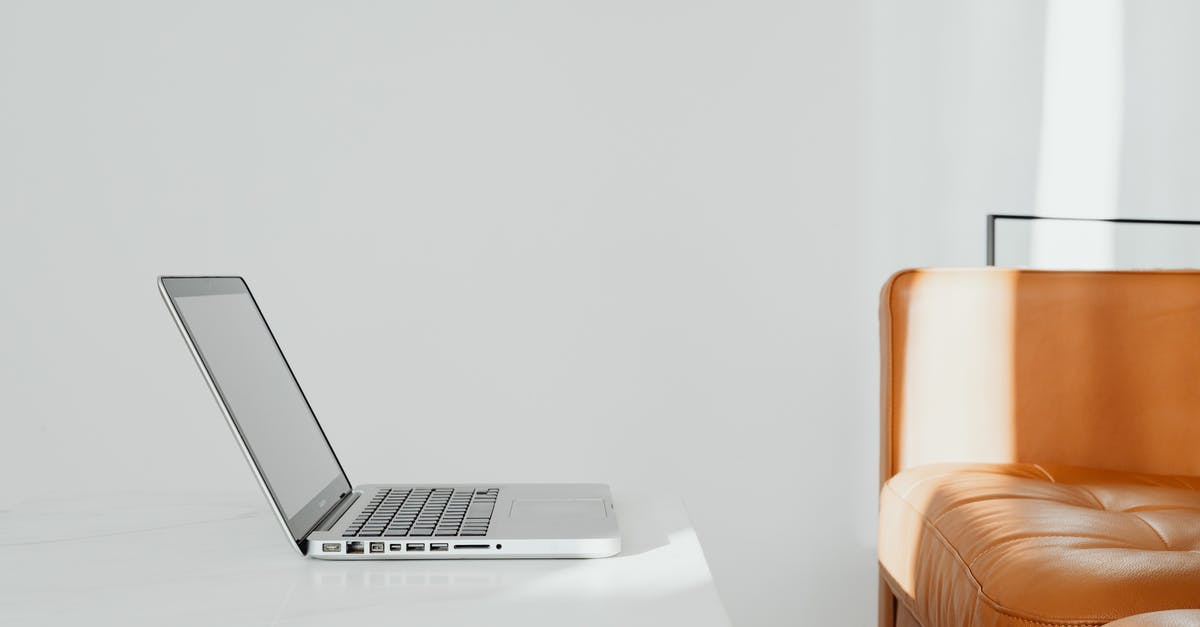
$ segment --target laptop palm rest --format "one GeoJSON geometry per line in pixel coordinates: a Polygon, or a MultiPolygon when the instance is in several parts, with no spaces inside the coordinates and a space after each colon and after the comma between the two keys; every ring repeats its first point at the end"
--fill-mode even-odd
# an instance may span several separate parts
{"type": "Polygon", "coordinates": [[[607,512],[603,500],[598,498],[581,498],[577,499],[515,499],[511,508],[509,518],[516,520],[593,520],[606,518],[607,512]]]}

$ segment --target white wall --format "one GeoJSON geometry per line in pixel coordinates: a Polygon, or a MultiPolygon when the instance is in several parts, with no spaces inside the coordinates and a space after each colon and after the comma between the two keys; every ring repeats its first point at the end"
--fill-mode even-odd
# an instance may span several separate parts
{"type": "Polygon", "coordinates": [[[866,13],[865,114],[865,210],[868,217],[870,288],[875,289],[889,273],[902,267],[933,265],[982,265],[986,260],[986,216],[991,213],[1031,213],[1036,211],[1044,8],[1044,2],[996,2],[989,0],[926,0],[902,3],[872,0],[866,13]]]}
{"type": "Polygon", "coordinates": [[[1197,165],[1200,161],[1200,118],[1195,114],[1200,108],[1200,75],[1196,68],[1200,44],[1188,26],[1200,19],[1200,4],[1179,0],[1165,0],[1151,3],[1127,2],[1124,10],[1126,41],[1124,94],[1125,114],[1122,138],[1121,216],[1200,220],[1200,178],[1197,174],[1197,165]]]}
{"type": "Polygon", "coordinates": [[[153,288],[156,273],[242,273],[248,277],[353,480],[605,480],[619,490],[654,482],[685,497],[731,614],[739,625],[870,623],[874,613],[874,512],[873,286],[865,285],[865,223],[859,209],[861,14],[856,3],[780,2],[191,2],[8,2],[0,4],[0,260],[4,267],[0,384],[5,410],[0,469],[10,503],[42,494],[113,488],[254,491],[253,483],[153,288]],[[408,436],[430,430],[460,434],[452,453],[408,436]],[[764,531],[818,539],[781,546],[764,531]]]}

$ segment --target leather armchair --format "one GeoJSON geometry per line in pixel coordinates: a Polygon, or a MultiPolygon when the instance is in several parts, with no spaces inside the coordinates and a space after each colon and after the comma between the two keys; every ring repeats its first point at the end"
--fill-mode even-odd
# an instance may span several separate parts
{"type": "MultiPolygon", "coordinates": [[[[1101,625],[1142,612],[1200,607],[1200,272],[1060,272],[981,268],[908,270],[897,273],[884,286],[881,297],[881,438],[879,546],[881,626],[957,627],[962,626],[1029,627],[1101,625]]],[[[1165,614],[1173,622],[1189,614],[1165,614]]]]}

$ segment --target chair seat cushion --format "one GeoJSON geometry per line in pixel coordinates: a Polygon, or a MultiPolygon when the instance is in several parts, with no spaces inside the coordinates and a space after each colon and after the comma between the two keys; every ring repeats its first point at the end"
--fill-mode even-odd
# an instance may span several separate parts
{"type": "Polygon", "coordinates": [[[882,488],[880,505],[879,556],[884,578],[905,607],[924,627],[1025,627],[1102,625],[1125,616],[1158,610],[1200,607],[1200,478],[1149,475],[1074,467],[1027,464],[941,464],[911,468],[893,477],[882,488]]]}

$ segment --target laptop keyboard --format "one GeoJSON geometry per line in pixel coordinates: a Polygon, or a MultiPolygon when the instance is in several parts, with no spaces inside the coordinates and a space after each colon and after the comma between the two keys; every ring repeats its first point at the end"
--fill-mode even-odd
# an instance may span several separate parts
{"type": "Polygon", "coordinates": [[[343,537],[365,536],[370,537],[476,536],[486,535],[498,494],[498,488],[428,488],[396,489],[382,488],[375,493],[362,511],[343,533],[343,537]]]}

